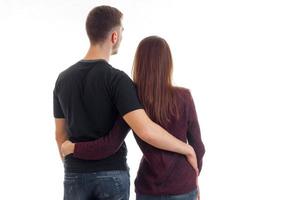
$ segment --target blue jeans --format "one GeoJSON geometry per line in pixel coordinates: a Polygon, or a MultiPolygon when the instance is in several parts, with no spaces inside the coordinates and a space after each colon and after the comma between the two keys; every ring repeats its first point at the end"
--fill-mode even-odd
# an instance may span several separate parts
{"type": "Polygon", "coordinates": [[[130,186],[130,179],[128,171],[121,171],[117,170],[115,171],[105,171],[90,173],[65,173],[64,182],[64,200],[129,200],[130,186]]]}
{"type": "Polygon", "coordinates": [[[145,195],[137,194],[136,196],[136,200],[196,200],[197,196],[197,189],[196,189],[191,192],[179,195],[167,195],[157,196],[145,195]]]}

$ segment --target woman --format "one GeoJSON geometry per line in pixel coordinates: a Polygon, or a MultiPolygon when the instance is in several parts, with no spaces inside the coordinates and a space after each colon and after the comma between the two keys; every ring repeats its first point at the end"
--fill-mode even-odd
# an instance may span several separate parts
{"type": "MultiPolygon", "coordinates": [[[[173,66],[171,52],[169,46],[165,40],[156,36],[151,36],[142,40],[137,49],[134,60],[133,69],[133,79],[136,85],[137,92],[141,103],[147,113],[153,121],[159,124],[179,139],[192,145],[197,155],[199,173],[197,173],[188,162],[184,156],[171,152],[158,149],[144,142],[134,133],[135,138],[143,154],[135,182],[136,200],[176,199],[193,200],[197,198],[197,178],[202,167],[202,159],[205,152],[205,148],[202,142],[200,132],[195,106],[190,91],[184,88],[176,87],[172,86],[172,74],[173,66]]],[[[129,128],[122,118],[119,118],[110,133],[106,136],[94,141],[84,142],[75,144],[75,150],[68,149],[70,142],[67,142],[63,150],[65,154],[73,153],[73,156],[82,159],[90,160],[106,158],[118,150],[123,143],[126,136],[129,131],[129,128]]]]}

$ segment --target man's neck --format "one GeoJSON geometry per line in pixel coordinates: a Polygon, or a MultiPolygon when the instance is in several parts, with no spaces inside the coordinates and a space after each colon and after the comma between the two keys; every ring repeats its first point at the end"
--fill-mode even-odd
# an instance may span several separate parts
{"type": "Polygon", "coordinates": [[[107,61],[109,61],[111,53],[111,50],[109,48],[101,47],[97,45],[98,46],[94,45],[91,45],[85,57],[84,56],[84,60],[92,60],[103,59],[107,61]]]}

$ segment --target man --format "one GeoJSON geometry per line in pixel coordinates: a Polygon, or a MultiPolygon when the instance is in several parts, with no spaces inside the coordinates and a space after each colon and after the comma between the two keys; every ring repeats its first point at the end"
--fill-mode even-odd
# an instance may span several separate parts
{"type": "Polygon", "coordinates": [[[98,160],[83,160],[73,157],[71,153],[65,157],[62,155],[61,146],[66,140],[77,142],[90,141],[106,135],[112,128],[118,116],[122,116],[126,122],[142,140],[158,148],[179,153],[185,155],[193,167],[197,170],[197,161],[195,153],[192,147],[174,137],[152,121],[147,115],[140,104],[132,80],[122,71],[112,67],[108,62],[111,55],[116,54],[122,38],[123,27],[121,22],[122,18],[122,13],[115,8],[107,6],[100,6],[95,8],[89,13],[86,23],[86,29],[90,42],[90,48],[84,58],[62,72],[58,76],[53,93],[54,97],[54,113],[56,128],[56,139],[60,154],[63,161],[65,170],[64,189],[64,200],[91,199],[129,199],[129,174],[126,159],[127,151],[125,142],[116,153],[104,159],[98,160]]]}

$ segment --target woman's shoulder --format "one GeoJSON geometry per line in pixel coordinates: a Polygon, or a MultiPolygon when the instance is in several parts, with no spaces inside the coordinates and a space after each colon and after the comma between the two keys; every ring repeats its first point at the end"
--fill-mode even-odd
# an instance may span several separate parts
{"type": "Polygon", "coordinates": [[[191,95],[190,89],[184,87],[176,86],[175,85],[174,90],[176,93],[177,94],[178,94],[182,97],[187,97],[191,95]]]}
{"type": "Polygon", "coordinates": [[[184,87],[180,87],[176,86],[178,87],[174,87],[176,95],[174,96],[176,96],[178,101],[177,102],[181,105],[186,108],[190,108],[190,107],[193,103],[193,99],[190,89],[184,87]]]}

